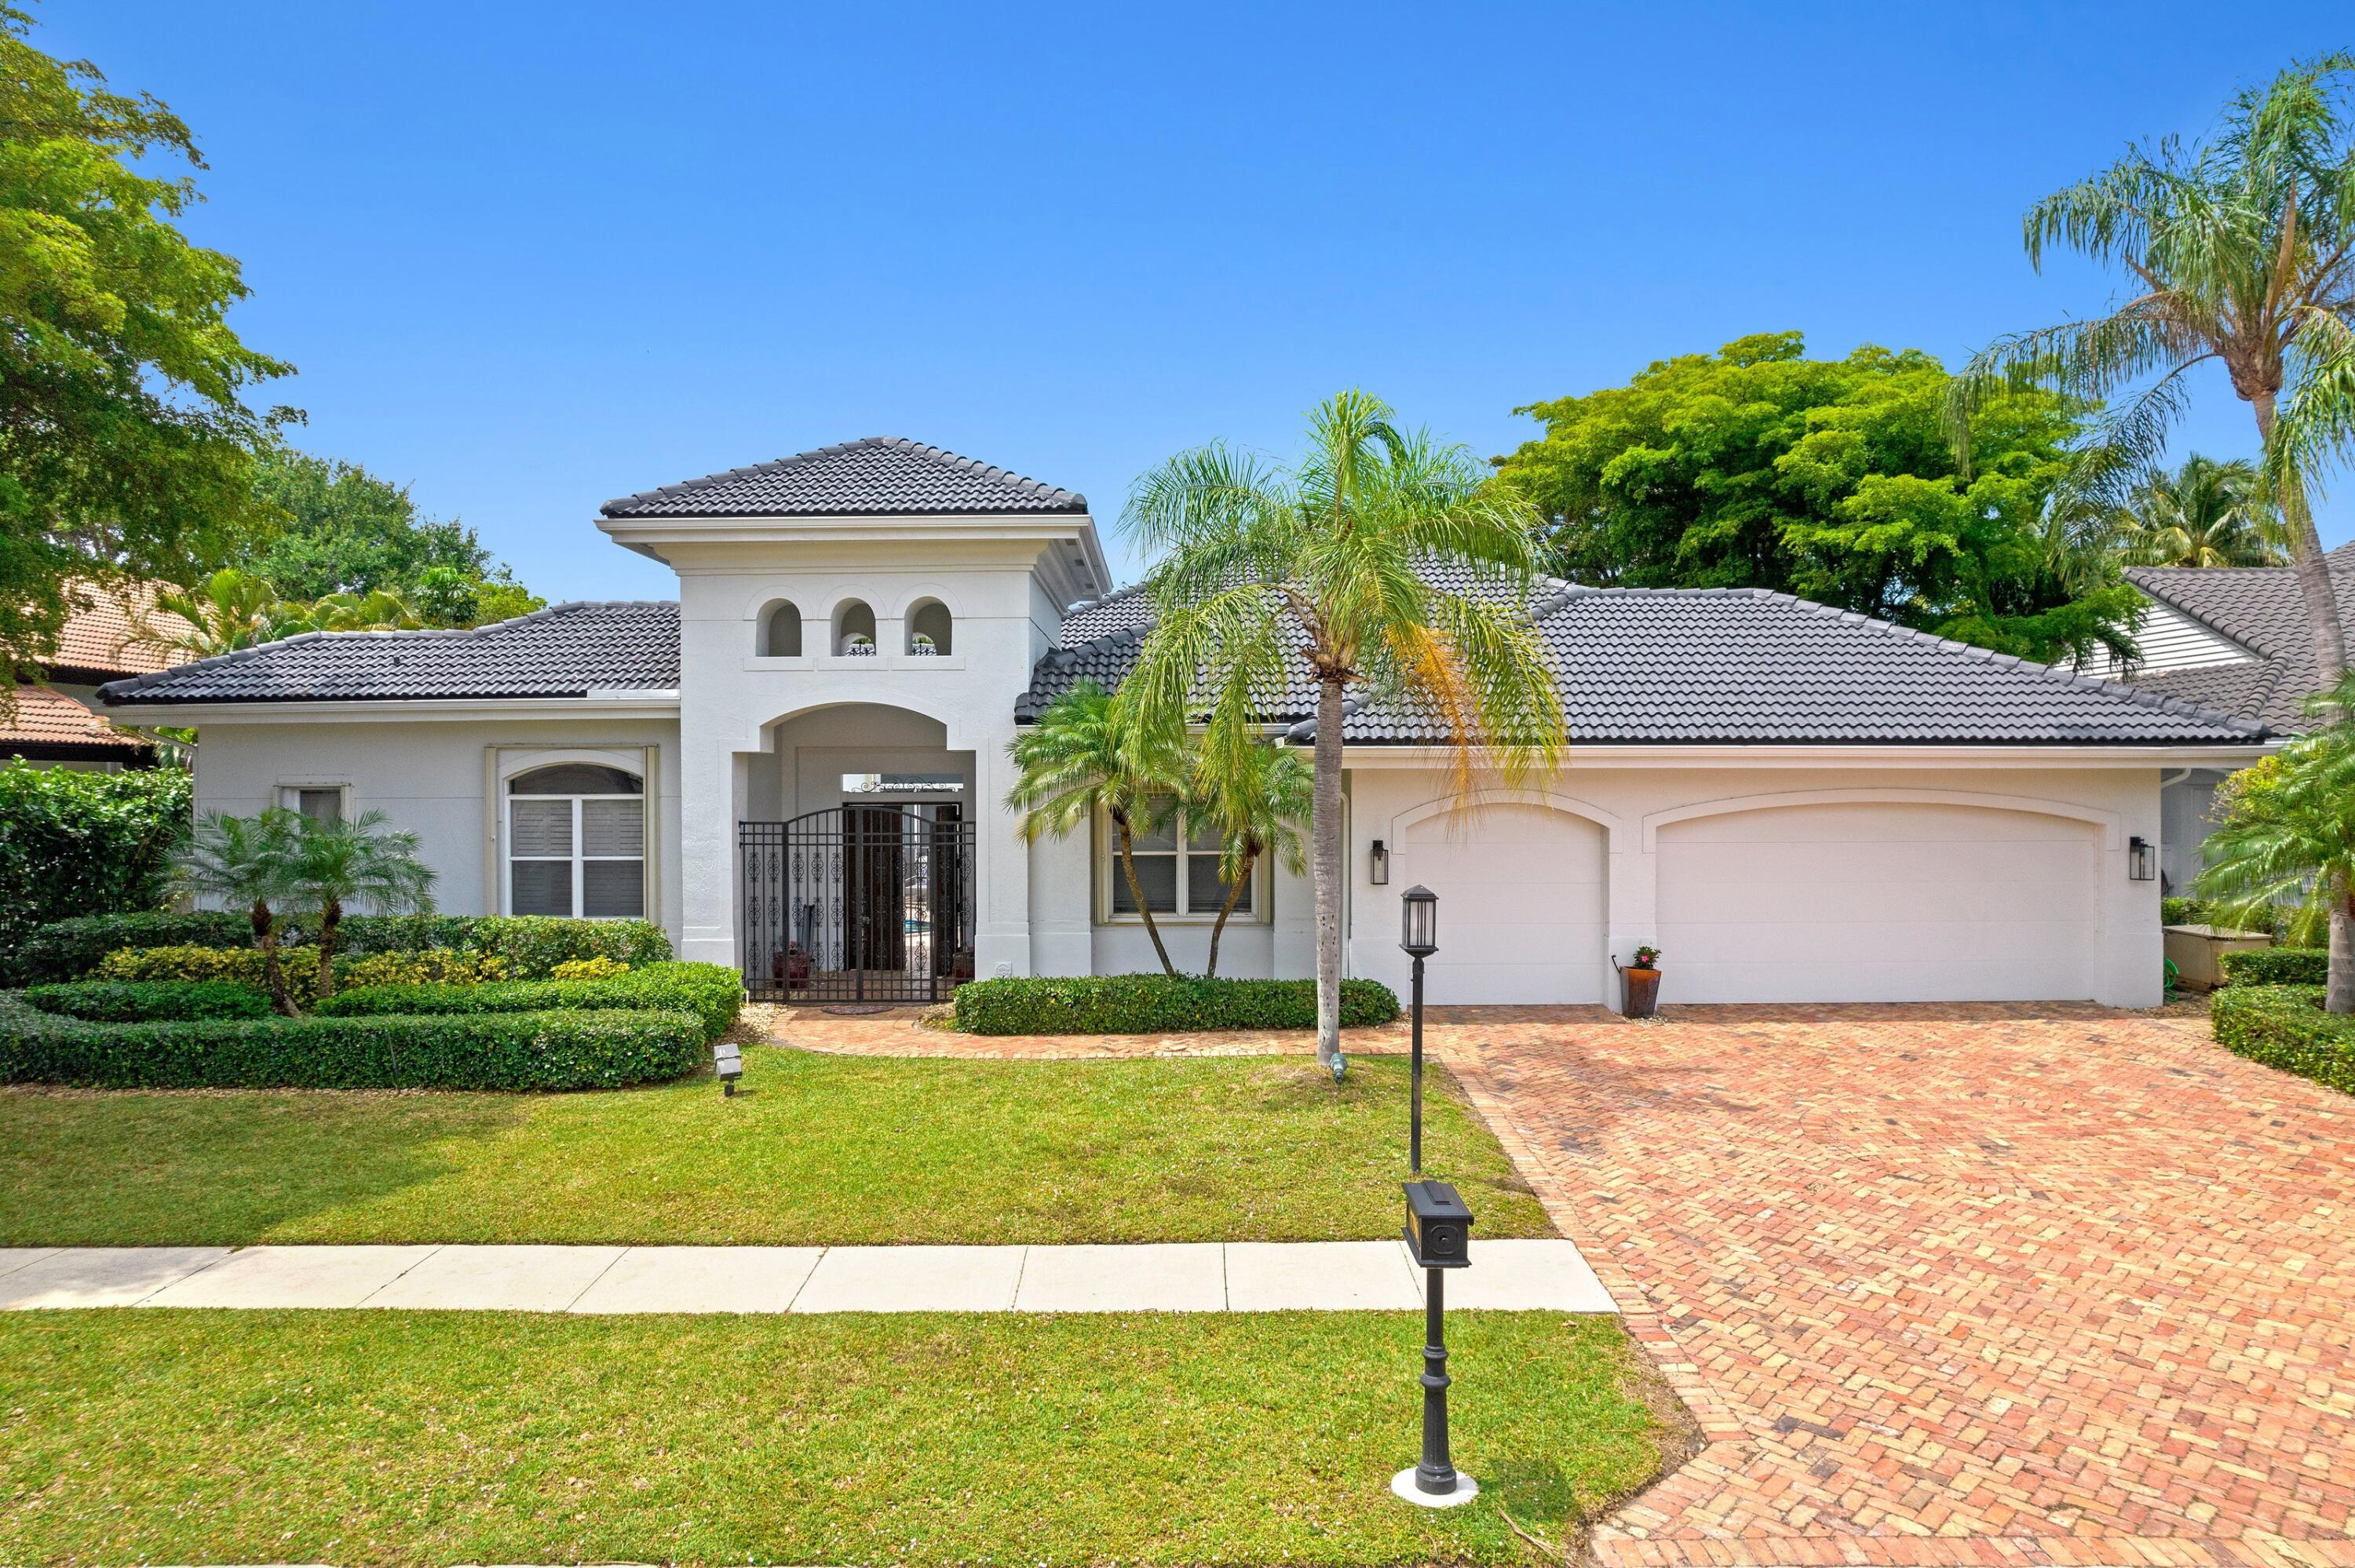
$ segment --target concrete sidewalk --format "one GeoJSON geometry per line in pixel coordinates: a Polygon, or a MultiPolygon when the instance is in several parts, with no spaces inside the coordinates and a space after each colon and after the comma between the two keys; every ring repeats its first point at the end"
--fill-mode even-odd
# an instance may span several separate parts
{"type": "MultiPolygon", "coordinates": [[[[1135,1311],[1406,1310],[1422,1304],[1422,1279],[1398,1241],[1086,1245],[765,1247],[521,1245],[261,1245],[240,1249],[176,1247],[0,1249],[0,1309],[152,1307],[253,1308],[385,1308],[566,1312],[1135,1311]]],[[[1474,1241],[1473,1266],[1448,1279],[1452,1308],[1607,1313],[1618,1310],[1572,1242],[1562,1240],[1474,1241]]]]}

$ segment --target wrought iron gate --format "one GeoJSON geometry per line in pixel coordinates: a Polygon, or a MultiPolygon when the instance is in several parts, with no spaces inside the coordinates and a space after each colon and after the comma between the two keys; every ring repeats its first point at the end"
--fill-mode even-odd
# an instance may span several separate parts
{"type": "Polygon", "coordinates": [[[973,826],[954,804],[849,805],[816,811],[783,822],[741,822],[742,969],[748,991],[756,999],[772,1001],[911,1002],[941,1000],[973,973],[973,826]]]}

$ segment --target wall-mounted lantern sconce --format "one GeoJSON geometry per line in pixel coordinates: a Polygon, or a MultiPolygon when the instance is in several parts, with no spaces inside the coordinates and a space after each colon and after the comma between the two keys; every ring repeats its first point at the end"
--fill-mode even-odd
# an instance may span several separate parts
{"type": "Polygon", "coordinates": [[[2157,875],[2157,847],[2140,836],[2134,836],[2129,839],[2128,853],[2128,872],[2130,879],[2137,882],[2154,880],[2157,875]]]}
{"type": "Polygon", "coordinates": [[[1386,885],[1389,880],[1389,853],[1383,840],[1376,839],[1371,842],[1369,855],[1369,873],[1371,885],[1378,886],[1386,885]]]}

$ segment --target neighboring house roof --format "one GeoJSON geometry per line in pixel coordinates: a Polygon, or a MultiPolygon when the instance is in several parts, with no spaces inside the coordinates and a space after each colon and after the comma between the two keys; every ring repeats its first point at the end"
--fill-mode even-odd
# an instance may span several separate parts
{"type": "Polygon", "coordinates": [[[99,694],[108,703],[218,703],[584,697],[598,690],[639,691],[676,689],[679,679],[678,607],[667,601],[568,602],[479,629],[309,633],[108,684],[99,694]]]}
{"type": "MultiPolygon", "coordinates": [[[[2295,570],[2289,567],[2177,568],[2130,568],[2125,576],[2135,587],[2248,651],[2246,660],[2188,669],[2159,671],[2137,677],[2134,683],[2145,691],[2216,705],[2283,732],[2307,728],[2304,699],[2319,685],[2303,599],[2295,570]]],[[[2355,543],[2326,554],[2344,627],[2355,626],[2355,543]]]]}
{"type": "Polygon", "coordinates": [[[81,758],[141,761],[153,755],[154,744],[144,736],[116,728],[74,698],[44,687],[22,686],[14,693],[14,716],[0,709],[0,755],[38,760],[81,758]]]}
{"type": "Polygon", "coordinates": [[[610,501],[601,510],[606,517],[1002,514],[1085,513],[1085,497],[954,453],[897,437],[873,437],[823,448],[754,466],[737,469],[610,501]]]}
{"type": "MultiPolygon", "coordinates": [[[[2263,736],[2261,726],[2212,709],[2045,667],[1764,589],[1595,589],[1552,582],[1531,611],[1558,683],[1572,743],[2132,744],[2252,742],[2263,736]]],[[[1132,588],[1073,611],[1057,650],[1039,661],[1016,714],[1026,722],[1083,679],[1111,690],[1134,664],[1151,619],[1144,595],[1132,588]]],[[[1449,738],[1436,710],[1426,704],[1367,698],[1353,701],[1344,736],[1355,744],[1427,744],[1449,738]]],[[[1305,734],[1316,698],[1305,660],[1295,658],[1284,691],[1268,701],[1263,718],[1305,734]]]]}
{"type": "Polygon", "coordinates": [[[161,648],[144,641],[139,620],[144,618],[155,630],[171,634],[192,630],[183,617],[154,608],[162,585],[142,582],[101,585],[78,578],[67,588],[77,607],[60,631],[55,654],[45,665],[49,678],[95,683],[165,669],[187,662],[191,655],[183,651],[161,648]]]}

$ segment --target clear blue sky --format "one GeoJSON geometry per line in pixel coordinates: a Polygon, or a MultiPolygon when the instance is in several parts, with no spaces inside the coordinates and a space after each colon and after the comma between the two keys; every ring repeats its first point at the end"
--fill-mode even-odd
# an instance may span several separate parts
{"type": "MultiPolygon", "coordinates": [[[[1960,358],[1998,333],[2100,308],[2112,283],[2071,267],[2038,278],[2021,257],[2018,217],[2030,200],[2109,161],[2131,137],[2203,129],[2232,90],[2300,54],[2355,44],[2355,14],[2340,5],[1570,6],[847,5],[44,0],[35,40],[163,98],[197,129],[212,165],[193,230],[242,260],[254,296],[235,317],[247,341],[299,366],[279,397],[309,410],[303,444],[410,483],[430,514],[462,516],[538,590],[554,597],[669,597],[669,574],[602,541],[590,521],[606,497],[865,434],[906,434],[1086,493],[1125,577],[1135,570],[1113,526],[1131,478],[1173,450],[1219,436],[1285,455],[1305,407],[1352,384],[1488,455],[1532,433],[1514,406],[1622,382],[1650,360],[1760,331],[1798,329],[1827,354],[1869,340],[1960,358]]],[[[2183,444],[2226,456],[2253,447],[2246,412],[2215,379],[2183,444]]],[[[2355,533],[2352,480],[2324,513],[2328,543],[2355,533]]]]}

